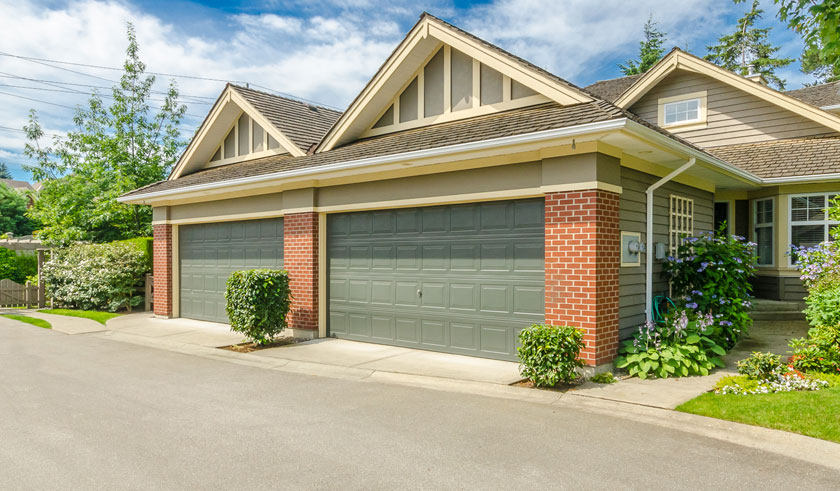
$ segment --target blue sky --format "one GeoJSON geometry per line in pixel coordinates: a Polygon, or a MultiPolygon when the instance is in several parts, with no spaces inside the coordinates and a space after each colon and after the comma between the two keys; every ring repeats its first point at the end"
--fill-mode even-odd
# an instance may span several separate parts
{"type": "MultiPolygon", "coordinates": [[[[117,68],[124,59],[126,20],[135,23],[143,61],[152,72],[246,82],[344,109],[425,9],[574,83],[581,85],[621,75],[616,65],[636,55],[642,27],[650,13],[668,35],[667,47],[678,46],[701,56],[721,34],[731,32],[747,5],[735,5],[729,0],[541,0],[429,1],[317,0],[211,1],[47,0],[0,0],[0,53],[117,68]]],[[[0,160],[8,164],[16,178],[30,179],[20,166],[28,161],[22,154],[24,140],[20,128],[26,123],[29,109],[36,109],[48,134],[60,136],[71,128],[72,107],[84,103],[92,86],[107,87],[120,76],[118,71],[21,59],[0,54],[0,160]]],[[[225,82],[175,77],[182,93],[188,96],[188,115],[183,128],[185,136],[193,133],[225,82]]],[[[764,0],[765,15],[761,25],[772,26],[772,41],[782,47],[782,55],[796,58],[801,53],[802,41],[775,18],[776,6],[764,0]]],[[[780,73],[790,88],[797,88],[810,79],[799,72],[798,62],[780,73]]],[[[158,89],[163,89],[170,77],[158,76],[158,89]]]]}

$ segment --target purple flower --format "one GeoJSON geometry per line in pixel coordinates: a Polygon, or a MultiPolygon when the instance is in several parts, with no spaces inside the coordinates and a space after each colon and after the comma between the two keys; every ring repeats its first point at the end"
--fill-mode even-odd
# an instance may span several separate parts
{"type": "Polygon", "coordinates": [[[686,304],[686,307],[692,309],[696,309],[698,308],[698,304],[695,302],[691,302],[686,304]]]}

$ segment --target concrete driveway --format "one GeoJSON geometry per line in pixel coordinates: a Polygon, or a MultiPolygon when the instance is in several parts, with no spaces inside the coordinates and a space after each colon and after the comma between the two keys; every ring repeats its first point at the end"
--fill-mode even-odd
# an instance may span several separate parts
{"type": "Polygon", "coordinates": [[[5,489],[584,489],[836,489],[840,472],[757,449],[620,417],[621,413],[603,415],[568,407],[282,372],[112,341],[98,334],[70,336],[4,319],[0,323],[0,481],[5,489]]]}

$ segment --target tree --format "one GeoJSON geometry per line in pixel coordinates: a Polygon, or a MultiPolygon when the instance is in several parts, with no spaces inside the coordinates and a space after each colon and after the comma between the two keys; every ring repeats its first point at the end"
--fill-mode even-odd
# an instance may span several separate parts
{"type": "Polygon", "coordinates": [[[26,216],[29,200],[27,196],[15,190],[4,184],[0,183],[0,235],[10,233],[19,236],[32,234],[37,225],[33,220],[26,216]]]}
{"type": "Polygon", "coordinates": [[[111,89],[112,102],[107,107],[97,92],[92,94],[86,107],[78,107],[73,118],[75,128],[64,138],[55,138],[51,146],[40,144],[44,134],[34,110],[30,112],[29,124],[24,127],[28,141],[24,154],[37,161],[35,165],[26,167],[35,180],[44,181],[29,214],[44,224],[38,236],[47,243],[60,244],[75,240],[101,242],[151,235],[151,211],[149,207],[128,205],[116,202],[116,198],[129,191],[166,178],[184,144],[179,133],[179,125],[187,107],[178,103],[178,91],[175,82],[170,82],[161,107],[153,109],[149,103],[155,76],[144,75],[145,67],[139,57],[139,50],[133,25],[127,24],[128,45],[123,73],[119,83],[111,89]]]}
{"type": "MultiPolygon", "coordinates": [[[[763,10],[759,8],[759,0],[753,0],[751,8],[738,22],[738,29],[733,33],[720,37],[717,45],[707,47],[708,51],[705,59],[729,70],[744,76],[750,74],[750,65],[767,80],[769,84],[781,90],[785,89],[785,81],[774,74],[775,70],[789,65],[795,60],[791,58],[774,58],[780,48],[772,45],[769,41],[769,34],[771,28],[758,28],[754,27],[756,21],[762,18],[763,10]]],[[[741,0],[735,0],[737,4],[741,0]]]]}
{"type": "Polygon", "coordinates": [[[0,179],[12,179],[12,176],[10,171],[8,168],[7,164],[0,162],[0,179]]]}
{"type": "Polygon", "coordinates": [[[840,79],[840,0],[774,0],[779,7],[778,16],[783,22],[787,22],[789,27],[801,35],[805,43],[802,58],[802,69],[804,73],[815,74],[817,84],[840,79]]]}
{"type": "Polygon", "coordinates": [[[656,28],[657,23],[653,21],[652,13],[643,27],[644,36],[644,40],[639,42],[639,60],[627,60],[626,65],[618,64],[619,67],[625,76],[645,73],[661,59],[664,53],[663,45],[665,41],[667,34],[660,31],[656,28]]]}

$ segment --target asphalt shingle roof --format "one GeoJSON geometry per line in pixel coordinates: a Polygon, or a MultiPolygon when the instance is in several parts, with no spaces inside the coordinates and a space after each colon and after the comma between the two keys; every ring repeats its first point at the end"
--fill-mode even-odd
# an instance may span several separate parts
{"type": "Polygon", "coordinates": [[[197,185],[224,181],[310,167],[440,147],[561,128],[628,117],[628,113],[607,102],[596,101],[569,106],[550,103],[483,116],[425,127],[359,140],[329,151],[299,157],[283,156],[272,156],[203,170],[172,180],[162,181],[130,192],[125,196],[130,196],[197,185]]]}
{"type": "Polygon", "coordinates": [[[613,102],[626,90],[643,75],[638,74],[612,79],[599,81],[585,87],[585,90],[602,99],[613,102]]]}
{"type": "Polygon", "coordinates": [[[831,106],[840,104],[840,81],[811,86],[793,90],[786,91],[785,94],[800,100],[806,103],[819,107],[831,106]]]}
{"type": "Polygon", "coordinates": [[[241,95],[258,111],[288,138],[304,152],[308,152],[312,146],[318,143],[340,116],[341,112],[308,103],[263,92],[231,84],[232,88],[241,95]]]}
{"type": "Polygon", "coordinates": [[[763,178],[772,178],[840,173],[840,133],[827,136],[795,138],[756,143],[733,145],[711,148],[708,152],[727,162],[763,178]]]}

